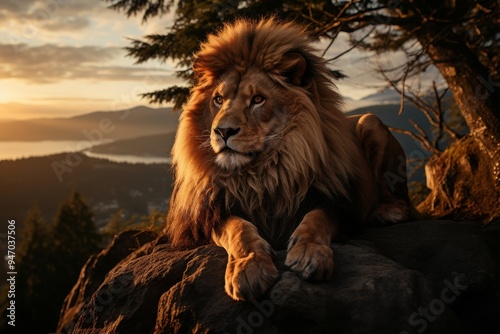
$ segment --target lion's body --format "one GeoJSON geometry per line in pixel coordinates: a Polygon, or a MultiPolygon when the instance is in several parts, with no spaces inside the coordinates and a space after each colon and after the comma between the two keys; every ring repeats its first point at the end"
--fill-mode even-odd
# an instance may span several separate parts
{"type": "MultiPolygon", "coordinates": [[[[258,234],[275,248],[282,248],[306,218],[338,223],[348,230],[364,223],[379,204],[387,202],[382,197],[392,200],[390,193],[381,196],[380,187],[384,171],[370,165],[385,154],[367,154],[365,150],[377,148],[378,138],[393,142],[389,134],[373,117],[349,119],[340,110],[342,100],[332,83],[330,73],[321,58],[315,55],[310,40],[301,27],[266,20],[259,22],[242,21],[227,26],[216,35],[211,35],[196,56],[194,68],[198,81],[182,114],[172,154],[176,178],[168,218],[166,232],[176,246],[194,246],[214,240],[228,249],[227,241],[235,236],[227,230],[234,220],[235,231],[241,231],[248,221],[257,227],[258,234]]],[[[403,194],[403,202],[407,205],[407,195],[403,194]]],[[[324,233],[336,233],[333,228],[324,233]]]]}

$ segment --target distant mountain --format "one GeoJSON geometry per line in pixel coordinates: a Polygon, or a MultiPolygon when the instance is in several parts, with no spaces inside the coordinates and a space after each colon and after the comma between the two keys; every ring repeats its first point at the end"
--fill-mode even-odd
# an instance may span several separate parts
{"type": "Polygon", "coordinates": [[[36,203],[39,207],[47,220],[51,222],[61,202],[66,199],[73,189],[77,189],[83,194],[94,213],[97,223],[101,226],[114,213],[120,209],[125,209],[126,219],[134,215],[147,215],[151,209],[166,211],[172,185],[172,175],[168,164],[138,164],[118,163],[102,159],[89,158],[83,154],[70,153],[22,159],[11,161],[0,161],[0,189],[9,189],[0,193],[0,220],[15,219],[17,223],[22,224],[27,211],[36,203]],[[73,162],[78,161],[78,163],[70,166],[66,164],[68,160],[73,162]],[[65,165],[63,169],[56,168],[65,165]]]}
{"type": "Polygon", "coordinates": [[[175,131],[164,134],[144,136],[136,138],[119,140],[111,143],[94,146],[89,151],[93,153],[105,154],[122,155],[147,156],[158,157],[168,157],[170,153],[175,137],[175,131]]]}
{"type": "Polygon", "coordinates": [[[178,121],[179,114],[174,112],[169,108],[161,108],[155,109],[143,106],[139,106],[130,109],[117,111],[100,111],[68,118],[42,119],[0,121],[0,141],[29,141],[52,140],[83,140],[93,142],[98,142],[104,139],[113,140],[131,138],[175,131],[178,121]]]}
{"type": "Polygon", "coordinates": [[[352,111],[356,109],[367,107],[375,105],[396,104],[400,104],[400,95],[392,89],[385,89],[385,90],[371,94],[360,99],[356,100],[349,98],[345,98],[345,111],[352,111]]]}
{"type": "MultiPolygon", "coordinates": [[[[370,105],[391,104],[400,104],[401,98],[401,94],[397,92],[390,88],[386,89],[364,97],[359,100],[355,100],[352,102],[365,103],[370,103],[370,105]]],[[[431,105],[435,105],[435,93],[432,91],[426,95],[424,94],[418,98],[431,105]]],[[[446,107],[450,106],[453,102],[453,98],[452,93],[448,90],[443,97],[442,102],[443,106],[446,107]]],[[[408,105],[412,103],[406,99],[406,102],[408,105]]]]}
{"type": "Polygon", "coordinates": [[[392,89],[385,89],[385,90],[366,96],[361,99],[362,101],[383,102],[387,103],[392,102],[399,102],[401,97],[401,95],[392,89]]]}

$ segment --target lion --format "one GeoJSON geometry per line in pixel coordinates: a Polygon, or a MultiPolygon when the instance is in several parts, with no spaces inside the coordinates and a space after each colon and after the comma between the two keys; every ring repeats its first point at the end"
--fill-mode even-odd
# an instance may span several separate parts
{"type": "Polygon", "coordinates": [[[379,119],[372,114],[347,118],[341,110],[343,101],[332,81],[332,74],[312,45],[313,41],[303,26],[270,18],[256,21],[242,19],[225,25],[219,32],[210,35],[195,55],[193,66],[196,82],[181,115],[172,152],[172,162],[175,178],[165,232],[174,247],[192,247],[213,242],[227,250],[228,260],[225,276],[225,292],[235,300],[255,300],[265,293],[277,279],[278,271],[273,261],[273,250],[287,249],[285,265],[306,279],[329,280],[333,275],[334,255],[329,243],[340,233],[353,234],[370,221],[382,224],[402,222],[411,218],[415,210],[410,202],[406,183],[405,156],[401,146],[379,119]]]}

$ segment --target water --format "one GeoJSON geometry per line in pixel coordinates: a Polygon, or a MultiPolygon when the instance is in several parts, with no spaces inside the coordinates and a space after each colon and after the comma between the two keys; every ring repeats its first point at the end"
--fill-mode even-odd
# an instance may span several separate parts
{"type": "Polygon", "coordinates": [[[46,140],[48,141],[0,141],[0,160],[13,160],[30,157],[42,156],[66,152],[73,152],[88,149],[94,145],[88,141],[64,140],[58,141],[46,140]]]}
{"type": "MultiPolygon", "coordinates": [[[[46,141],[0,141],[0,160],[14,160],[23,158],[43,156],[61,153],[83,151],[84,154],[90,157],[110,160],[114,162],[137,163],[153,164],[154,163],[170,163],[171,159],[167,157],[148,157],[128,155],[118,155],[91,153],[86,150],[92,147],[94,143],[87,141],[74,141],[70,140],[52,141],[48,140],[46,141]]],[[[100,144],[110,142],[110,140],[101,142],[100,144]]]]}
{"type": "Polygon", "coordinates": [[[84,154],[89,157],[109,160],[114,162],[127,163],[140,163],[149,164],[166,163],[170,163],[172,159],[165,157],[154,157],[127,155],[115,155],[109,154],[95,153],[87,151],[83,151],[84,154]]]}

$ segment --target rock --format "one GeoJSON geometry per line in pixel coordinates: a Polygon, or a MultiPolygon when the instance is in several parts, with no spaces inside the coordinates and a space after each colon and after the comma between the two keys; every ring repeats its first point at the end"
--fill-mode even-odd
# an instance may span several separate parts
{"type": "Polygon", "coordinates": [[[277,251],[276,262],[281,274],[279,281],[257,302],[235,302],[224,293],[224,274],[227,258],[225,250],[212,244],[188,250],[173,250],[167,242],[149,232],[126,232],[118,236],[107,248],[87,262],[77,283],[64,303],[57,333],[323,333],[497,333],[496,318],[500,311],[500,235],[497,222],[483,228],[477,223],[462,223],[447,221],[422,221],[366,230],[362,235],[333,245],[336,265],[333,281],[327,282],[305,281],[284,267],[285,251],[277,251]]]}
{"type": "Polygon", "coordinates": [[[108,272],[133,253],[132,257],[137,256],[142,253],[138,249],[144,245],[156,239],[156,234],[151,232],[135,231],[126,231],[115,237],[111,243],[104,250],[88,259],[81,271],[78,281],[64,301],[62,308],[63,312],[60,317],[59,322],[64,323],[67,328],[73,327],[73,322],[78,316],[85,303],[90,299],[92,295],[99,287],[104,280],[108,272]]]}
{"type": "Polygon", "coordinates": [[[444,152],[432,156],[425,166],[427,186],[431,191],[427,198],[418,206],[419,211],[425,213],[429,216],[460,220],[469,219],[481,221],[487,224],[493,220],[500,218],[500,147],[495,151],[486,149],[480,140],[473,136],[466,136],[448,147],[444,152]]]}

